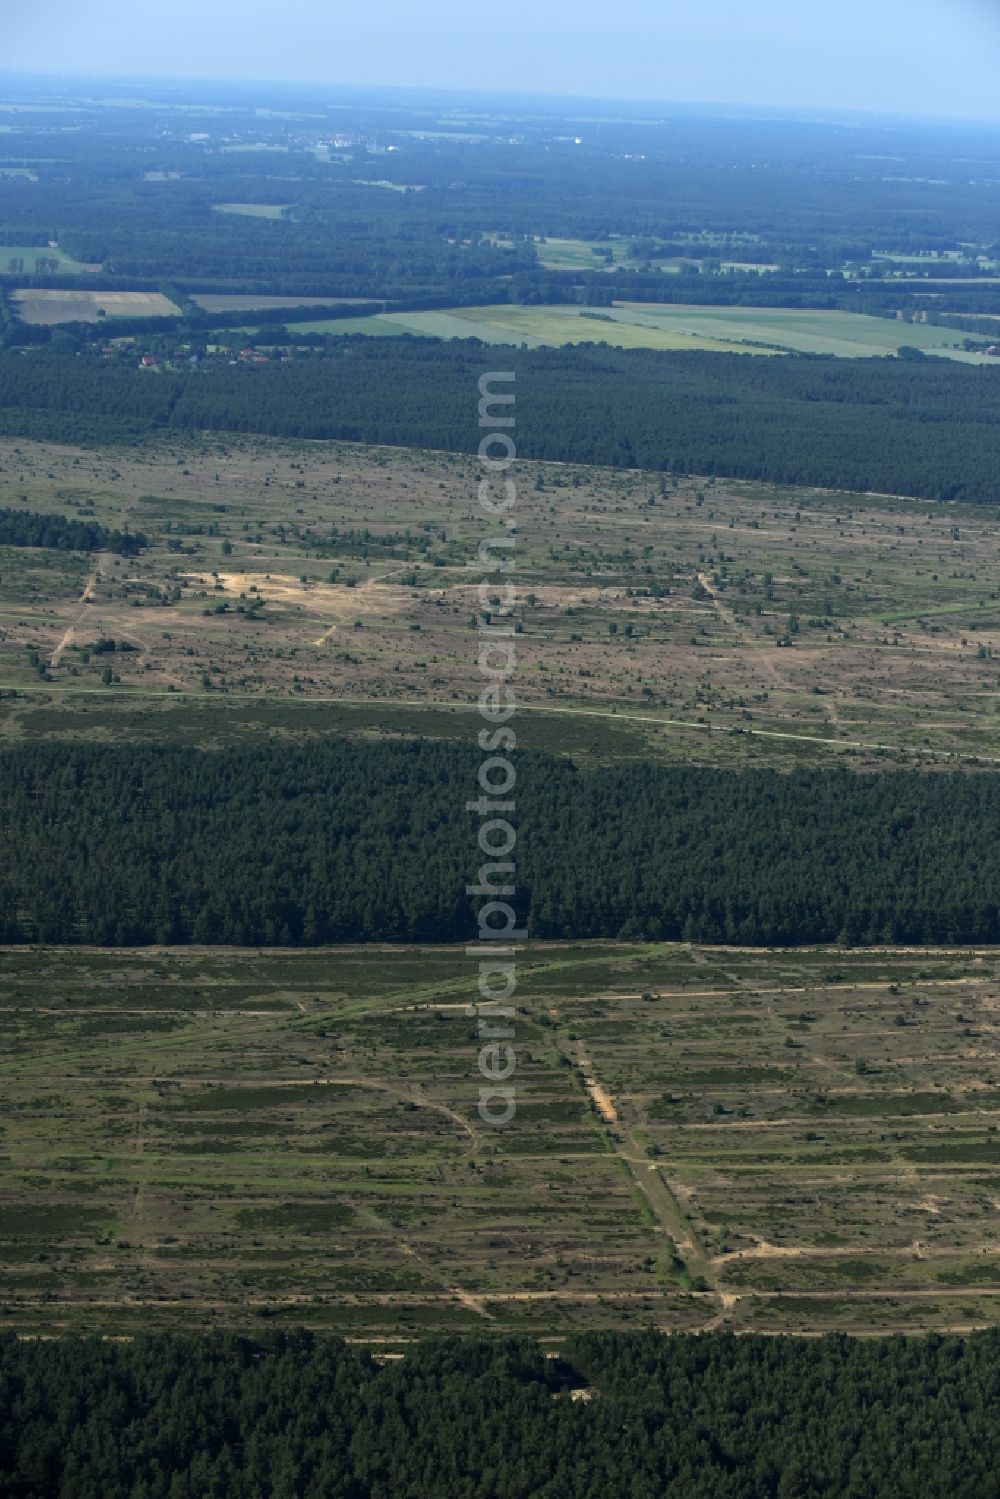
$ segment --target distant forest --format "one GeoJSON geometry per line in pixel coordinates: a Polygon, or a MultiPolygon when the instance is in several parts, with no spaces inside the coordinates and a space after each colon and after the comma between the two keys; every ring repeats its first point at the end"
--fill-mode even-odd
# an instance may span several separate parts
{"type": "MultiPolygon", "coordinates": [[[[12,138],[4,149],[21,171],[4,179],[0,243],[0,276],[37,285],[73,284],[49,241],[80,263],[100,266],[107,285],[147,289],[167,280],[188,288],[396,298],[467,295],[497,301],[513,282],[514,299],[552,300],[552,290],[577,281],[598,286],[606,266],[625,252],[649,283],[698,282],[700,276],[659,275],[658,266],[678,255],[696,263],[716,287],[728,281],[734,261],[813,274],[820,297],[836,294],[823,273],[853,262],[882,274],[875,252],[913,253],[919,270],[950,273],[948,254],[1000,245],[996,135],[986,126],[950,124],[946,133],[917,122],[789,118],[615,105],[615,118],[581,118],[579,102],[476,100],[442,129],[443,98],[339,92],[334,106],[326,90],[267,89],[272,112],[261,108],[261,93],[213,84],[213,108],[200,88],[181,98],[167,86],[145,85],[141,102],[109,85],[109,109],[52,80],[41,98],[37,83],[10,81],[4,97],[29,106],[12,112],[12,138]],[[587,241],[582,260],[567,273],[542,267],[534,235],[587,241]],[[234,203],[266,215],[217,211],[234,203]]],[[[753,273],[737,277],[749,298],[761,280],[753,273]]],[[[94,274],[77,268],[77,284],[100,286],[94,274]]]]}
{"type": "Polygon", "coordinates": [[[96,1338],[18,1341],[11,1333],[0,1337],[0,1496],[19,1499],[356,1499],[959,1499],[994,1499],[998,1495],[1000,1335],[992,1330],[967,1336],[854,1340],[839,1335],[817,1339],[608,1333],[570,1336],[557,1359],[526,1338],[435,1339],[411,1345],[402,1360],[381,1367],[367,1352],[338,1340],[293,1331],[264,1337],[144,1335],[120,1343],[96,1338]],[[573,1389],[587,1389],[590,1399],[572,1400],[573,1389]]]}
{"type": "Polygon", "coordinates": [[[161,373],[117,368],[74,352],[8,350],[0,355],[0,432],[68,441],[132,440],[158,430],[204,429],[473,451],[479,440],[476,381],[484,369],[515,369],[518,379],[518,451],[522,457],[670,471],[993,504],[1000,502],[1000,368],[966,367],[936,359],[757,358],[751,355],[623,350],[596,345],[564,349],[489,349],[477,342],[348,336],[329,339],[322,355],[299,355],[292,364],[161,373]]]}
{"type": "MultiPolygon", "coordinates": [[[[0,942],[314,945],[344,941],[462,941],[474,931],[479,901],[464,894],[483,862],[465,801],[476,792],[477,753],[465,746],[436,741],[366,743],[335,739],[308,744],[201,751],[189,748],[26,746],[0,752],[0,942]]],[[[566,759],[518,751],[516,906],[534,937],[668,939],[777,945],[840,941],[851,943],[995,943],[1000,941],[1000,779],[994,775],[746,771],[628,765],[582,772],[566,759]]]]}

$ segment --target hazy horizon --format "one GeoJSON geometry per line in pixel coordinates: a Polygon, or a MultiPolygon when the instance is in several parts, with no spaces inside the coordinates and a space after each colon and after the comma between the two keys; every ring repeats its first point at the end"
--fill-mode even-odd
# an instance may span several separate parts
{"type": "Polygon", "coordinates": [[[956,0],[947,8],[930,0],[848,0],[817,15],[788,0],[766,0],[752,11],[733,0],[711,0],[699,10],[639,0],[625,15],[610,20],[604,8],[555,0],[543,10],[522,0],[511,0],[502,17],[448,0],[432,0],[418,11],[396,0],[367,12],[305,0],[286,0],[276,27],[274,9],[262,0],[176,0],[139,20],[126,0],[96,0],[83,13],[69,0],[38,0],[34,6],[0,18],[0,65],[5,73],[187,82],[304,85],[358,89],[412,89],[732,108],[859,112],[986,121],[1000,120],[995,77],[1000,56],[1000,6],[992,0],[956,0]]]}

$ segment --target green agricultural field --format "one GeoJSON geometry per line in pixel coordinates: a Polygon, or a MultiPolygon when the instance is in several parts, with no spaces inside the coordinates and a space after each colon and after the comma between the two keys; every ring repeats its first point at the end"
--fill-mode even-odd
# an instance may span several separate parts
{"type": "Polygon", "coordinates": [[[831,355],[850,358],[894,354],[902,344],[968,362],[985,362],[985,356],[966,353],[961,347],[963,335],[952,329],[840,311],[669,306],[625,303],[613,308],[615,318],[652,329],[667,328],[701,337],[712,336],[751,346],[758,343],[780,351],[831,355]]]}
{"type": "Polygon", "coordinates": [[[993,1031],[1000,977],[997,952],[724,951],[675,945],[533,944],[519,956],[515,1120],[501,1131],[478,1116],[477,1033],[466,1012],[476,973],[462,949],[349,948],[309,952],[4,950],[0,955],[5,1110],[0,1181],[0,1288],[5,1326],[30,1332],[251,1325],[275,1317],[375,1340],[407,1338],[422,1330],[533,1331],[547,1337],[590,1326],[880,1331],[964,1327],[994,1321],[1000,1292],[999,1144],[993,1031]]]}
{"type": "Polygon", "coordinates": [[[511,304],[420,312],[395,312],[335,322],[290,323],[298,332],[349,332],[383,335],[405,332],[443,338],[475,337],[494,344],[522,344],[532,348],[598,341],[625,348],[712,350],[762,355],[797,353],[827,354],[847,358],[885,356],[906,345],[928,353],[971,363],[988,363],[986,355],[964,352],[962,334],[953,329],[837,311],[716,307],[620,302],[609,309],[590,309],[573,306],[523,306],[511,304]]]}
{"type": "MultiPolygon", "coordinates": [[[[416,332],[423,336],[464,337],[472,336],[467,332],[433,335],[411,324],[413,318],[443,316],[435,313],[412,313],[408,314],[379,314],[333,319],[321,319],[309,321],[297,321],[290,317],[286,327],[296,333],[328,333],[336,335],[358,334],[375,337],[393,337],[416,332]]],[[[257,334],[259,343],[267,345],[269,329],[249,323],[242,326],[239,331],[257,334]]]]}
{"type": "Polygon", "coordinates": [[[395,312],[333,322],[289,323],[296,331],[358,333],[381,335],[408,333],[428,337],[451,338],[477,338],[491,344],[511,344],[532,347],[604,342],[622,348],[695,349],[740,353],[744,348],[740,342],[685,328],[640,323],[614,313],[559,305],[531,307],[503,304],[490,307],[475,307],[423,312],[395,312]]]}
{"type": "Polygon", "coordinates": [[[47,272],[51,261],[57,262],[58,274],[75,274],[100,271],[100,265],[81,263],[56,246],[40,245],[12,245],[2,244],[0,248],[0,277],[19,277],[34,274],[40,260],[47,272]]]}

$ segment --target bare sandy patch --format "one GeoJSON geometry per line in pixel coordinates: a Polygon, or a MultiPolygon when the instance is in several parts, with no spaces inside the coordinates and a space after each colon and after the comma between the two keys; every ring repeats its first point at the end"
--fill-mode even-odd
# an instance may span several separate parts
{"type": "Polygon", "coordinates": [[[218,578],[201,575],[200,581],[204,587],[213,589],[217,580],[222,586],[221,591],[230,596],[258,596],[265,600],[290,604],[337,620],[375,614],[398,614],[406,608],[407,590],[372,578],[354,587],[313,580],[305,582],[295,575],[251,571],[218,574],[218,578]]]}
{"type": "Polygon", "coordinates": [[[593,1075],[588,1064],[584,1062],[582,1066],[584,1084],[602,1119],[609,1123],[618,1123],[618,1115],[613,1100],[606,1090],[593,1075]]]}

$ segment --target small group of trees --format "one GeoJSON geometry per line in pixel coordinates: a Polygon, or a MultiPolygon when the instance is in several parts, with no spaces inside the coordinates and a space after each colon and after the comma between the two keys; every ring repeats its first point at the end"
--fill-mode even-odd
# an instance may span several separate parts
{"type": "MultiPolygon", "coordinates": [[[[60,262],[58,257],[42,254],[30,257],[31,262],[28,272],[37,275],[55,274],[59,270],[60,262]]],[[[26,257],[20,254],[15,256],[9,256],[6,263],[7,273],[14,276],[26,274],[26,257]]]]}
{"type": "Polygon", "coordinates": [[[135,556],[147,543],[143,533],[106,528],[96,522],[7,507],[0,509],[0,544],[18,547],[33,547],[60,550],[90,551],[105,550],[125,556],[135,556]]]}

